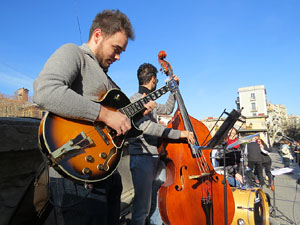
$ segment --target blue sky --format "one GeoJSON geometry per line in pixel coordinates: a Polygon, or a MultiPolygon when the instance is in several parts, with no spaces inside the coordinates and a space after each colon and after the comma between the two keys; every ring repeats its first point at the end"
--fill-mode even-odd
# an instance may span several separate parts
{"type": "MultiPolygon", "coordinates": [[[[48,58],[57,48],[66,43],[80,44],[87,41],[89,28],[95,15],[104,9],[120,9],[129,17],[135,30],[136,37],[135,41],[130,41],[126,51],[121,56],[121,60],[112,65],[109,72],[110,76],[117,82],[128,97],[137,91],[136,71],[139,65],[145,62],[151,63],[158,67],[157,55],[160,50],[165,50],[167,54],[167,59],[171,64],[175,74],[180,77],[180,88],[187,110],[194,118],[201,119],[211,115],[217,117],[225,110],[230,111],[235,108],[238,88],[257,85],[265,85],[267,92],[267,100],[275,104],[284,104],[288,110],[288,114],[300,115],[300,106],[299,102],[300,92],[300,0],[229,0],[161,1],[121,0],[117,1],[71,0],[35,0],[19,1],[12,0],[1,2],[0,7],[0,92],[9,95],[13,95],[14,91],[21,87],[29,89],[32,96],[32,84],[48,58]]],[[[165,74],[158,74],[159,87],[164,85],[165,74]]]]}

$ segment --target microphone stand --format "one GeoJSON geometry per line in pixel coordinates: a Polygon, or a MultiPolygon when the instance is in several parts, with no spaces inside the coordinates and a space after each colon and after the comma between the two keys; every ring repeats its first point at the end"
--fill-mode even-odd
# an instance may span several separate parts
{"type": "MultiPolygon", "coordinates": [[[[274,218],[275,218],[279,217],[276,215],[276,210],[278,210],[276,206],[276,203],[275,196],[276,198],[275,194],[275,190],[277,189],[274,189],[273,194],[273,203],[272,207],[270,211],[270,216],[274,218]]],[[[275,177],[276,176],[272,175],[273,181],[275,185],[275,177]]]]}
{"type": "Polygon", "coordinates": [[[241,148],[241,160],[240,158],[241,164],[242,175],[243,181],[244,183],[242,184],[246,185],[245,172],[245,159],[244,150],[245,149],[241,148]]]}

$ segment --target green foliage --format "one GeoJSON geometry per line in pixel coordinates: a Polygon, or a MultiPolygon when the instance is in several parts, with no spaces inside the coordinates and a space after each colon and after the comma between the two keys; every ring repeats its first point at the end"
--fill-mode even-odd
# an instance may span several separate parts
{"type": "Polygon", "coordinates": [[[288,126],[285,131],[286,136],[287,136],[299,142],[300,140],[300,125],[298,124],[296,125],[288,126]]]}

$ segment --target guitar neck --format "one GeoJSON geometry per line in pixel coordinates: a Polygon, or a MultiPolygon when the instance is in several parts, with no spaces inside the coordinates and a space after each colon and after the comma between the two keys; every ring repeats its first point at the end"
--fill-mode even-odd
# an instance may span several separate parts
{"type": "Polygon", "coordinates": [[[168,86],[169,85],[166,85],[154,91],[142,98],[118,110],[129,118],[131,118],[137,114],[145,109],[144,104],[145,104],[151,101],[154,101],[160,97],[165,94],[170,90],[168,86]]]}

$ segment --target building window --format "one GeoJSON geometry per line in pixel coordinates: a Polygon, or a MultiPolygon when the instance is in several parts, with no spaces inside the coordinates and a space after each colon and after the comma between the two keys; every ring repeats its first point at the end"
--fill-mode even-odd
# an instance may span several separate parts
{"type": "Polygon", "coordinates": [[[252,111],[255,111],[256,109],[256,104],[257,103],[253,102],[252,101],[251,106],[252,111]]]}
{"type": "Polygon", "coordinates": [[[251,93],[251,98],[252,100],[255,99],[255,93],[251,93]]]}

